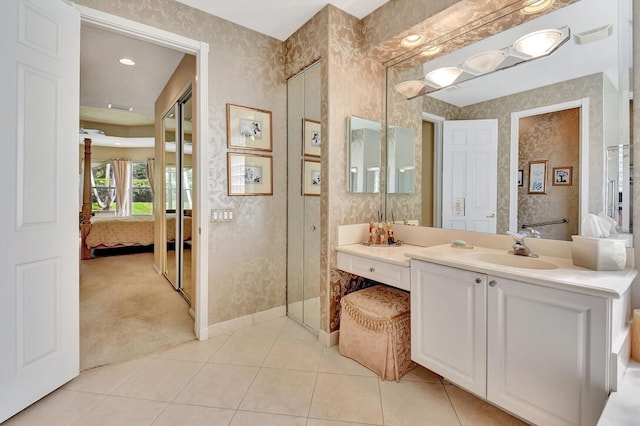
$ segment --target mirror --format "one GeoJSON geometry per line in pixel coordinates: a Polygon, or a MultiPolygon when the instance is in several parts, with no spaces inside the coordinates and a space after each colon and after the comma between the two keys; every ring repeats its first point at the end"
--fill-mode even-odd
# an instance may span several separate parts
{"type": "Polygon", "coordinates": [[[381,132],[381,123],[379,122],[355,116],[351,116],[347,127],[349,134],[349,190],[353,193],[380,193],[382,139],[381,132]]]}
{"type": "Polygon", "coordinates": [[[394,126],[389,126],[387,136],[387,184],[386,188],[388,193],[413,193],[415,189],[415,144],[415,133],[413,129],[394,126]]]}
{"type": "MultiPolygon", "coordinates": [[[[415,160],[414,193],[395,193],[388,189],[385,195],[385,208],[388,217],[417,220],[421,225],[432,226],[425,218],[433,214],[432,225],[441,226],[444,205],[448,206],[445,213],[464,216],[471,206],[484,199],[481,190],[475,196],[458,188],[448,195],[442,184],[443,176],[459,176],[459,170],[472,168],[464,166],[451,170],[443,167],[443,141],[447,136],[448,123],[454,121],[497,120],[496,174],[488,182],[495,181],[490,190],[495,192],[496,203],[484,215],[495,220],[497,233],[513,230],[522,231],[518,213],[525,203],[519,201],[519,193],[528,192],[530,162],[547,161],[543,176],[544,191],[526,195],[534,199],[537,216],[528,219],[526,225],[555,222],[554,208],[540,202],[571,187],[578,190],[573,222],[577,234],[581,219],[585,214],[605,211],[605,157],[608,146],[629,144],[629,74],[631,45],[630,0],[620,0],[617,8],[595,0],[582,0],[556,9],[542,15],[523,16],[520,8],[501,18],[506,21],[474,26],[457,40],[444,35],[434,41],[447,40],[439,45],[443,53],[428,57],[416,52],[387,68],[386,124],[413,130],[414,134],[415,160]],[[435,69],[460,65],[480,53],[510,46],[522,36],[543,29],[560,29],[568,26],[571,38],[549,56],[459,82],[440,90],[412,98],[406,85],[424,84],[425,75],[435,69]],[[524,157],[528,150],[519,128],[520,120],[570,108],[578,108],[578,154],[558,161],[554,150],[539,151],[534,159],[524,157]],[[570,168],[572,175],[571,185],[554,182],[554,173],[566,173],[570,168]],[[404,84],[404,95],[395,89],[398,84],[404,84]],[[516,20],[522,24],[510,28],[516,20]],[[475,37],[482,40],[468,44],[475,37]],[[430,203],[422,197],[430,197],[430,203]]],[[[567,226],[563,223],[537,226],[543,238],[555,238],[551,228],[567,226]]],[[[555,131],[538,123],[536,134],[544,138],[555,131]]],[[[558,232],[562,240],[572,232],[558,232]]],[[[453,132],[452,138],[456,140],[460,133],[453,132]]]]}

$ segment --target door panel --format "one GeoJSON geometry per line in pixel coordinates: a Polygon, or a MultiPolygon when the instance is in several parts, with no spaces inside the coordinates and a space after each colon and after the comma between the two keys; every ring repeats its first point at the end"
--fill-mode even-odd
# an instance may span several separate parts
{"type": "Polygon", "coordinates": [[[77,375],[79,367],[79,324],[78,292],[79,288],[78,179],[78,132],[80,13],[60,0],[10,0],[3,3],[3,12],[0,16],[0,49],[5,56],[0,64],[0,77],[5,83],[5,101],[0,104],[0,124],[6,137],[0,162],[0,178],[5,184],[4,209],[0,209],[1,236],[3,241],[0,267],[6,274],[0,285],[0,320],[3,325],[0,342],[0,422],[6,419],[65,383],[77,375]]]}

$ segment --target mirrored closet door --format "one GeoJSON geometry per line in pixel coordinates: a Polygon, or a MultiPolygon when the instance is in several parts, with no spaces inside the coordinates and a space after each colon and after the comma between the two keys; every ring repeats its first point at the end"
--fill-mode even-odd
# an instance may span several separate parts
{"type": "Polygon", "coordinates": [[[165,222],[166,248],[163,274],[176,290],[180,291],[184,298],[190,303],[193,298],[193,283],[191,278],[192,202],[192,98],[190,87],[183,95],[165,114],[163,118],[163,129],[165,153],[164,159],[165,203],[165,222]]]}
{"type": "Polygon", "coordinates": [[[321,144],[320,121],[320,105],[321,93],[320,64],[316,63],[288,80],[287,86],[288,118],[288,203],[287,304],[288,316],[317,332],[319,328],[320,314],[319,298],[320,284],[320,151],[321,144]]]}

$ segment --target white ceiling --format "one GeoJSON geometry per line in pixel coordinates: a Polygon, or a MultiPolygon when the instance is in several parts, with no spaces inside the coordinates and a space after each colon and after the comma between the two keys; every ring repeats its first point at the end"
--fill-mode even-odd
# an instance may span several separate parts
{"type": "Polygon", "coordinates": [[[270,36],[282,41],[286,39],[311,18],[328,4],[333,5],[357,18],[361,19],[390,0],[258,0],[175,0],[177,1],[245,27],[270,36]]]}

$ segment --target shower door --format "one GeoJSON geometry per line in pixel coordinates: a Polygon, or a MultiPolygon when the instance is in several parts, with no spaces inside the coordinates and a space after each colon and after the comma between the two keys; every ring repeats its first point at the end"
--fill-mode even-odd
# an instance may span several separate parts
{"type": "Polygon", "coordinates": [[[191,194],[192,178],[192,95],[190,87],[165,114],[163,118],[165,157],[164,161],[165,183],[165,216],[166,254],[163,274],[174,287],[190,304],[193,299],[193,283],[191,277],[191,247],[192,223],[191,219],[192,203],[191,194]]]}

